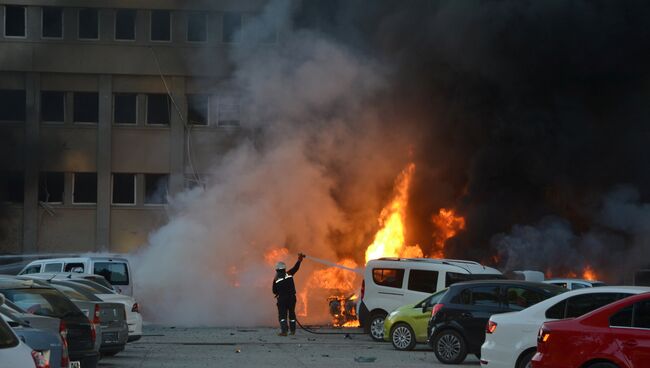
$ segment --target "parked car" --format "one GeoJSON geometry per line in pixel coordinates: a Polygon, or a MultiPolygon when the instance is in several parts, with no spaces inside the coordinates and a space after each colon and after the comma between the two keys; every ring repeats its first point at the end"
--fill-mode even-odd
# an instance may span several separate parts
{"type": "Polygon", "coordinates": [[[23,275],[39,273],[48,273],[71,272],[92,275],[101,275],[119,293],[131,296],[133,295],[133,282],[128,259],[119,257],[89,256],[87,257],[53,258],[49,259],[42,259],[31,262],[20,271],[19,275],[23,275]]]}
{"type": "Polygon", "coordinates": [[[384,323],[384,341],[390,341],[395,349],[400,350],[412,350],[417,343],[426,343],[428,338],[427,328],[433,306],[440,300],[447,291],[446,288],[431,295],[418,303],[410,304],[400,307],[388,315],[384,323]]]}
{"type": "Polygon", "coordinates": [[[6,299],[4,304],[0,306],[0,312],[9,315],[14,319],[17,319],[32,327],[56,333],[59,333],[60,327],[60,320],[57,318],[35,315],[29,313],[10,301],[6,299]]]}
{"type": "Polygon", "coordinates": [[[565,278],[563,279],[554,279],[544,280],[543,282],[566,288],[566,289],[571,290],[579,289],[584,288],[599,287],[607,285],[604,282],[592,280],[580,279],[565,278]]]}
{"type": "Polygon", "coordinates": [[[68,355],[67,348],[58,332],[53,332],[34,328],[21,319],[17,316],[9,312],[5,308],[4,312],[0,309],[0,318],[10,326],[18,337],[24,342],[36,353],[41,354],[37,357],[44,367],[55,367],[68,368],[68,355]]]}
{"type": "Polygon", "coordinates": [[[96,343],[96,331],[94,325],[80,309],[61,292],[40,282],[32,280],[20,280],[13,277],[0,277],[0,292],[9,300],[30,313],[60,319],[60,333],[67,343],[71,366],[96,367],[99,355],[96,343]]]}
{"type": "Polygon", "coordinates": [[[418,258],[382,258],[369,261],[366,265],[361,291],[361,300],[358,313],[360,324],[375,341],[383,341],[384,325],[384,320],[389,313],[401,306],[419,301],[435,292],[443,289],[458,282],[481,279],[488,279],[503,278],[502,274],[496,269],[484,266],[476,262],[459,260],[418,258]]]}
{"type": "Polygon", "coordinates": [[[485,327],[490,317],[494,314],[509,312],[524,309],[567,290],[550,284],[511,280],[492,280],[490,281],[477,281],[454,284],[449,289],[433,308],[428,327],[430,343],[438,360],[446,364],[458,364],[464,361],[468,353],[480,356],[480,350],[485,338],[485,327]]]}
{"type": "Polygon", "coordinates": [[[5,321],[0,318],[0,362],[2,362],[3,367],[22,368],[34,368],[36,364],[34,355],[32,355],[32,350],[24,344],[5,321]]]}
{"type": "Polygon", "coordinates": [[[553,320],[578,317],[613,302],[629,296],[650,291],[649,287],[606,286],[597,288],[586,288],[570,291],[550,298],[520,311],[495,315],[491,316],[486,328],[486,338],[481,350],[481,364],[489,368],[528,368],[537,346],[537,333],[542,323],[553,320]]]}
{"type": "Polygon", "coordinates": [[[577,318],[558,321],[546,322],[539,329],[537,351],[532,360],[532,368],[636,368],[647,367],[650,356],[650,293],[644,293],[626,298],[610,304],[577,318]]]}

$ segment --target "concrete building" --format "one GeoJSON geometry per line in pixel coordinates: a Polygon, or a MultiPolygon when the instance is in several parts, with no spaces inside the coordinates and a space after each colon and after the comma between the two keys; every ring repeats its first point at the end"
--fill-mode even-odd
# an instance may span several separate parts
{"type": "MultiPolygon", "coordinates": [[[[245,22],[264,8],[265,0],[178,0],[0,0],[0,197],[0,253],[94,251],[125,252],[143,243],[150,231],[166,222],[166,197],[196,183],[196,174],[203,172],[241,136],[239,96],[230,81],[232,70],[228,56],[231,44],[241,42],[238,31],[245,22]]],[[[275,31],[261,47],[274,47],[279,31],[275,31]]]]}

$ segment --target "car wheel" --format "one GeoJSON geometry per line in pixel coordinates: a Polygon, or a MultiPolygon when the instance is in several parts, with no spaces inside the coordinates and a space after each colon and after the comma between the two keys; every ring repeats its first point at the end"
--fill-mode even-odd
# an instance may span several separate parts
{"type": "Polygon", "coordinates": [[[407,350],[411,350],[415,347],[416,343],[414,331],[408,324],[404,323],[398,323],[391,328],[391,342],[395,349],[404,351],[407,350]]]}
{"type": "Polygon", "coordinates": [[[464,338],[457,332],[453,330],[444,330],[436,335],[433,342],[434,353],[439,361],[445,364],[458,364],[463,362],[467,355],[467,347],[464,338]]]}
{"type": "Polygon", "coordinates": [[[537,351],[533,349],[533,350],[526,352],[522,354],[517,364],[516,368],[532,368],[532,359],[536,352],[537,351]]]}
{"type": "Polygon", "coordinates": [[[371,338],[376,341],[383,341],[384,321],[387,314],[380,312],[379,313],[375,313],[371,316],[369,326],[369,333],[371,338]]]}
{"type": "Polygon", "coordinates": [[[586,367],[588,368],[619,368],[614,364],[606,362],[599,362],[597,363],[592,364],[588,366],[586,367]]]}

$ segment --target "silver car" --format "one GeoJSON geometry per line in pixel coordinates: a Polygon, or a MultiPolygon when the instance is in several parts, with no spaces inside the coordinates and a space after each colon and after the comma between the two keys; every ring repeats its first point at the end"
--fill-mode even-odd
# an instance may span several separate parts
{"type": "Polygon", "coordinates": [[[33,350],[41,354],[41,359],[50,367],[59,366],[68,359],[68,355],[67,348],[63,342],[61,335],[57,332],[43,330],[31,327],[26,321],[22,320],[16,315],[12,313],[10,309],[1,307],[0,316],[13,330],[18,337],[23,341],[33,350]]]}

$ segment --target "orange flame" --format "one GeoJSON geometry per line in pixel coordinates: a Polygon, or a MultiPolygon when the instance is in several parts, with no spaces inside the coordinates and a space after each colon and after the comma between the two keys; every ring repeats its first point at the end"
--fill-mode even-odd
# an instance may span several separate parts
{"type": "Polygon", "coordinates": [[[365,261],[385,257],[422,257],[423,253],[419,245],[409,246],[405,245],[405,227],[406,207],[408,203],[408,191],[415,168],[415,164],[411,163],[400,173],[395,182],[394,197],[390,203],[381,211],[379,219],[380,230],[375,235],[373,243],[368,246],[365,255],[365,261]]]}
{"type": "Polygon", "coordinates": [[[582,278],[586,280],[594,281],[598,279],[598,277],[596,273],[590,265],[587,265],[584,269],[583,271],[582,278]]]}
{"type": "Polygon", "coordinates": [[[456,215],[455,211],[452,209],[441,208],[438,214],[432,215],[432,222],[436,229],[433,235],[435,250],[431,256],[435,258],[444,258],[444,250],[446,241],[456,235],[457,233],[465,228],[465,221],[464,217],[456,215]]]}
{"type": "Polygon", "coordinates": [[[268,251],[264,254],[264,258],[266,263],[270,265],[275,265],[275,263],[282,260],[286,258],[286,257],[289,253],[289,249],[282,247],[284,248],[275,248],[268,251]]]}

